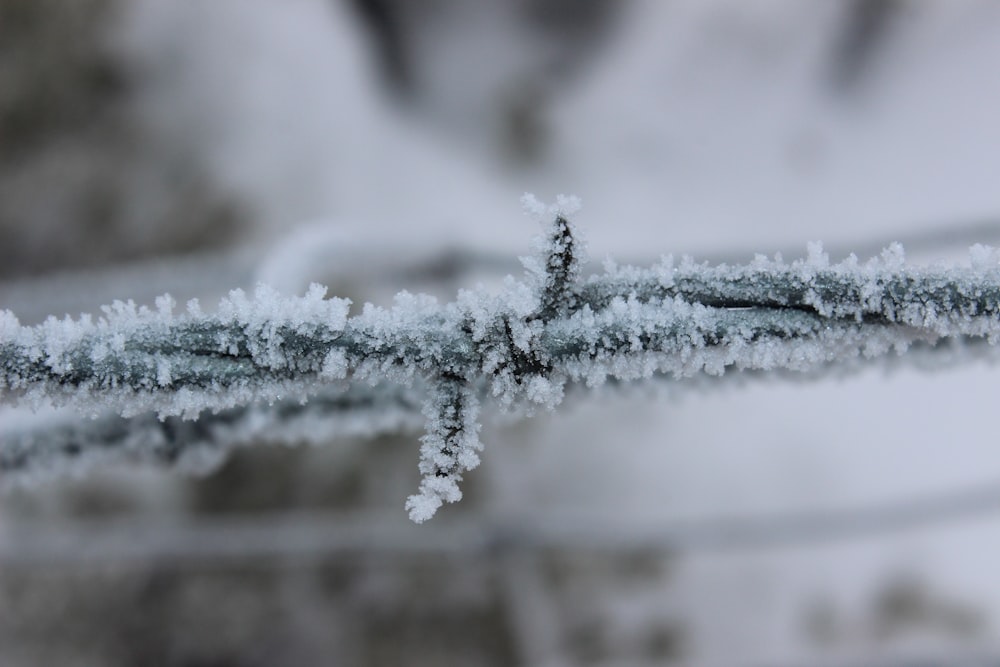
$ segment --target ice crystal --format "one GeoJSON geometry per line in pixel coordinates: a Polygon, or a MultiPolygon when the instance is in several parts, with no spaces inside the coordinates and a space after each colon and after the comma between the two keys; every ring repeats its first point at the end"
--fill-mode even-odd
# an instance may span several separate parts
{"type": "Polygon", "coordinates": [[[809,244],[805,258],[791,262],[759,256],[746,266],[710,266],[668,256],[650,269],[606,263],[603,272],[584,278],[582,241],[568,219],[577,202],[565,198],[548,208],[527,197],[526,207],[550,221],[537,254],[525,260],[526,278],[508,278],[500,293],[463,289],[452,304],[403,292],[388,309],[367,304],[359,315],[348,318],[348,301],[325,298],[325,289],[314,284],[302,297],[286,297],[263,285],[250,295],[236,289],[211,313],[192,301],[180,314],[169,295],[158,299],[153,309],[120,300],[103,309],[103,316],[47,320],[36,326],[22,326],[11,312],[0,311],[0,394],[6,403],[69,405],[93,415],[110,409],[133,420],[98,421],[92,429],[59,427],[27,436],[5,436],[0,444],[0,474],[56,469],[67,459],[103,460],[110,452],[141,451],[144,458],[187,460],[185,450],[214,451],[252,432],[294,438],[294,414],[344,424],[345,410],[332,410],[329,396],[358,397],[366,386],[370,397],[360,404],[345,398],[337,405],[352,406],[360,421],[334,432],[383,431],[388,423],[378,415],[397,415],[388,422],[409,424],[419,401],[427,422],[420,452],[421,488],[405,504],[414,522],[429,519],[443,503],[459,500],[463,475],[480,463],[479,412],[482,401],[529,413],[536,407],[556,408],[568,390],[636,380],[718,377],[738,371],[812,374],[855,367],[904,354],[922,365],[935,355],[952,363],[963,355],[979,357],[1000,338],[1000,259],[993,249],[972,247],[968,264],[950,267],[911,267],[898,243],[866,263],[854,257],[833,264],[820,244],[809,244]],[[273,409],[305,396],[324,397],[316,411],[273,409]],[[173,417],[200,417],[203,428],[185,429],[173,417]],[[401,411],[394,395],[419,396],[401,411]],[[165,421],[162,430],[148,415],[152,411],[165,421]]]}

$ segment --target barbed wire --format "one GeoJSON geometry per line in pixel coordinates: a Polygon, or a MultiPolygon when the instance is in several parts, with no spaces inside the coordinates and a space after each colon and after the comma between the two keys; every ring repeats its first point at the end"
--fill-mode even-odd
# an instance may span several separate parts
{"type": "Polygon", "coordinates": [[[921,350],[915,361],[941,352],[952,362],[977,340],[993,345],[1000,335],[1000,259],[991,249],[975,246],[967,265],[944,268],[907,266],[901,246],[893,245],[867,264],[854,257],[833,265],[819,244],[810,245],[807,258],[789,263],[760,256],[747,266],[710,265],[668,258],[648,269],[607,264],[603,273],[582,279],[583,252],[578,233],[569,222],[570,200],[544,210],[551,227],[536,256],[527,260],[525,280],[508,279],[502,292],[460,291],[456,301],[442,305],[430,297],[401,293],[392,308],[368,306],[349,318],[349,301],[325,298],[325,289],[315,285],[303,297],[284,297],[262,285],[251,297],[237,289],[209,314],[194,300],[178,315],[171,297],[157,298],[155,310],[117,301],[99,318],[52,320],[26,327],[7,311],[0,313],[0,398],[13,403],[69,405],[96,416],[109,408],[130,419],[47,439],[40,433],[6,440],[0,448],[0,470],[6,476],[70,458],[97,461],[110,450],[145,450],[140,459],[190,461],[207,451],[222,452],[234,441],[267,433],[276,436],[307,414],[353,413],[358,418],[346,432],[384,432],[394,423],[409,424],[417,400],[425,418],[420,491],[406,502],[412,519],[419,522],[431,517],[442,503],[459,500],[462,475],[479,464],[479,406],[488,401],[512,412],[557,407],[568,390],[661,377],[676,379],[747,372],[820,374],[921,350]],[[210,411],[221,414],[195,427],[171,418],[195,418],[210,411]],[[288,410],[289,402],[305,403],[319,396],[316,409],[288,410]],[[151,440],[130,438],[134,433],[160,434],[151,440]],[[155,427],[150,412],[167,421],[155,427]]]}

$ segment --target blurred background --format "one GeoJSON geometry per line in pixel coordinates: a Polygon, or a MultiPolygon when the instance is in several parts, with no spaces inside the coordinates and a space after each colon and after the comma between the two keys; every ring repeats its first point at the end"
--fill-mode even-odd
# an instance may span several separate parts
{"type": "MultiPolygon", "coordinates": [[[[147,304],[160,292],[207,301],[262,279],[292,293],[316,279],[341,296],[382,303],[402,288],[450,297],[458,287],[514,275],[538,227],[519,210],[520,194],[577,194],[592,258],[651,263],[667,252],[716,261],[748,261],[756,251],[798,257],[810,240],[822,240],[833,257],[873,255],[894,239],[917,261],[953,260],[975,242],[1000,244],[1000,4],[990,1],[847,0],[803,3],[785,0],[0,0],[0,304],[28,323],[130,297],[147,304]]],[[[527,421],[486,424],[484,463],[465,480],[466,499],[419,528],[408,523],[401,505],[417,484],[417,434],[309,448],[250,442],[205,478],[148,468],[117,469],[6,492],[0,499],[0,664],[219,667],[271,665],[908,665],[1000,664],[1000,460],[992,417],[1000,375],[994,367],[968,366],[933,371],[870,372],[824,383],[757,383],[713,389],[604,393],[527,421]]],[[[0,426],[27,419],[19,410],[3,409],[0,426]]]]}

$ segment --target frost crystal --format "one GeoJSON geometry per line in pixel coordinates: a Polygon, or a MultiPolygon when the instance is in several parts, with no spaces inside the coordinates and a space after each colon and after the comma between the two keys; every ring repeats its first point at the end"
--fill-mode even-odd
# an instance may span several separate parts
{"type": "Polygon", "coordinates": [[[475,468],[480,464],[479,451],[483,448],[478,439],[479,425],[477,421],[479,408],[478,402],[472,390],[457,378],[442,378],[431,386],[430,397],[425,406],[424,413],[427,419],[427,432],[421,439],[421,457],[419,469],[424,476],[420,485],[419,493],[410,497],[405,504],[410,517],[415,523],[421,523],[432,517],[444,502],[456,502],[463,497],[458,485],[464,472],[475,468]]]}
{"type": "Polygon", "coordinates": [[[23,326],[12,313],[0,310],[0,398],[33,406],[70,405],[91,416],[112,410],[123,416],[23,433],[0,432],[0,475],[5,479],[66,469],[69,461],[100,462],[132,457],[197,467],[216,459],[228,446],[259,436],[288,440],[314,440],[322,434],[377,433],[412,425],[421,405],[427,427],[420,451],[421,487],[405,504],[414,522],[428,520],[443,503],[459,500],[462,477],[479,464],[479,408],[484,399],[519,412],[555,408],[570,393],[612,382],[730,377],[734,371],[767,371],[773,374],[841,372],[902,357],[924,365],[993,356],[1000,330],[1000,254],[975,245],[964,267],[910,267],[898,243],[866,263],[852,257],[834,265],[819,243],[809,245],[805,259],[790,262],[759,256],[746,266],[712,266],[668,257],[649,270],[606,262],[603,273],[583,278],[583,248],[568,216],[579,203],[565,197],[549,208],[526,196],[525,207],[550,222],[537,254],[525,260],[526,279],[508,278],[501,293],[462,289],[453,303],[441,304],[431,297],[400,293],[390,309],[366,305],[359,315],[348,318],[348,301],[325,298],[325,289],[313,284],[302,297],[286,297],[263,285],[250,295],[236,289],[211,313],[192,300],[181,313],[171,297],[160,297],[152,309],[125,300],[112,303],[99,318],[49,319],[37,326],[23,326]],[[196,429],[176,417],[200,418],[196,429]]]}

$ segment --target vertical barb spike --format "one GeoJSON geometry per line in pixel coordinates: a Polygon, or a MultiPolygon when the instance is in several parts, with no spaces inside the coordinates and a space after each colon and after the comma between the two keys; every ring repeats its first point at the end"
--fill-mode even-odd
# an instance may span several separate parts
{"type": "Polygon", "coordinates": [[[431,518],[444,502],[457,502],[463,497],[459,486],[464,472],[476,468],[480,461],[478,452],[483,448],[478,438],[479,426],[478,421],[479,403],[475,393],[466,381],[456,376],[444,375],[432,382],[424,410],[427,421],[426,433],[421,439],[421,457],[419,469],[423,476],[418,493],[408,498],[405,507],[414,522],[421,523],[431,518]]]}
{"type": "Polygon", "coordinates": [[[564,316],[574,311],[577,305],[576,287],[581,276],[583,253],[575,229],[564,214],[557,213],[544,247],[544,271],[540,285],[539,306],[536,318],[546,320],[564,316]]]}

